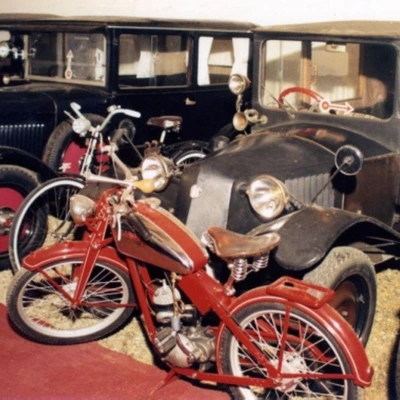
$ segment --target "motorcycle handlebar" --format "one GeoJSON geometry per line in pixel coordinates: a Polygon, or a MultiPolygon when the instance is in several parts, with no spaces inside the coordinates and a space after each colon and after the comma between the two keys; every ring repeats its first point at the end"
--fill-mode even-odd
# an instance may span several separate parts
{"type": "Polygon", "coordinates": [[[102,131],[109,122],[113,116],[117,114],[121,114],[121,113],[134,118],[139,118],[141,117],[141,113],[137,111],[129,109],[119,108],[117,107],[112,109],[107,116],[101,125],[96,128],[92,127],[92,126],[89,120],[80,112],[81,108],[81,106],[77,103],[74,102],[70,104],[70,106],[75,113],[80,119],[85,120],[89,123],[89,125],[92,129],[96,129],[98,131],[102,131]]]}

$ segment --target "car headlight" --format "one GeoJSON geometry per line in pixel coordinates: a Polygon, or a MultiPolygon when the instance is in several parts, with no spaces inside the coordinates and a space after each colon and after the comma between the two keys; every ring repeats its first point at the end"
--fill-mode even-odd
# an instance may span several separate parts
{"type": "Polygon", "coordinates": [[[94,215],[95,209],[95,202],[88,197],[80,194],[76,194],[71,197],[70,202],[70,213],[73,220],[76,225],[83,225],[87,217],[94,215]]]}
{"type": "Polygon", "coordinates": [[[282,182],[268,175],[262,175],[253,180],[248,187],[246,192],[249,198],[250,203],[255,212],[264,220],[269,220],[278,216],[284,209],[289,199],[287,187],[282,182]]]}
{"type": "Polygon", "coordinates": [[[146,157],[142,162],[141,167],[141,174],[143,179],[150,179],[154,181],[154,190],[157,191],[163,190],[167,185],[171,175],[172,167],[168,162],[168,160],[160,156],[154,155],[146,157]]]}
{"type": "Polygon", "coordinates": [[[250,81],[246,76],[238,74],[234,74],[230,76],[228,85],[231,92],[236,95],[242,94],[250,85],[250,81]]]}

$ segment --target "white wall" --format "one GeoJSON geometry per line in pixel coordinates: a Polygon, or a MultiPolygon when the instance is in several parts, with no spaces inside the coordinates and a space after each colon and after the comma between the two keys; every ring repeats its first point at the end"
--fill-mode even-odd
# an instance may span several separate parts
{"type": "Polygon", "coordinates": [[[248,21],[263,25],[267,25],[327,20],[364,19],[387,20],[400,19],[400,2],[396,0],[277,0],[140,0],[25,0],[16,0],[12,2],[3,0],[0,4],[0,13],[50,13],[62,15],[126,15],[165,18],[227,19],[248,21]]]}

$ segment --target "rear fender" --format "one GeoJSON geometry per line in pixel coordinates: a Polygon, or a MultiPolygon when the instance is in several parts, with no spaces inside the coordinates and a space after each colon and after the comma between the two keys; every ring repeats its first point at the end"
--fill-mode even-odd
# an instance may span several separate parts
{"type": "Polygon", "coordinates": [[[307,269],[321,262],[328,252],[338,239],[342,235],[351,229],[359,227],[358,233],[353,235],[352,240],[357,241],[361,241],[370,234],[375,237],[400,242],[400,234],[383,223],[371,217],[333,208],[327,208],[316,206],[308,206],[291,215],[278,230],[281,237],[280,244],[275,253],[275,259],[282,267],[288,270],[295,270],[299,271],[307,269]]]}
{"type": "MultiPolygon", "coordinates": [[[[308,315],[312,319],[316,321],[326,329],[333,337],[337,342],[348,362],[356,385],[365,387],[370,385],[372,381],[373,369],[369,364],[365,350],[354,332],[348,323],[328,304],[330,290],[327,291],[328,296],[324,296],[322,301],[315,299],[313,307],[301,303],[309,303],[309,299],[304,300],[304,296],[299,298],[301,302],[297,302],[290,300],[297,297],[300,287],[294,287],[293,291],[288,284],[284,289],[282,285],[285,281],[280,280],[275,284],[272,285],[272,292],[269,286],[260,287],[247,292],[233,301],[227,309],[231,315],[238,312],[245,307],[265,302],[282,304],[289,307],[293,307],[308,315]],[[271,295],[271,292],[276,294],[280,293],[284,296],[271,295]]],[[[221,348],[221,344],[222,334],[225,327],[223,323],[219,328],[217,337],[216,348],[221,348]]],[[[314,289],[314,286],[303,283],[301,285],[310,289],[314,289]]],[[[218,359],[218,368],[221,370],[220,360],[218,359]]]]}
{"type": "MultiPolygon", "coordinates": [[[[41,248],[31,253],[23,259],[22,263],[25,268],[32,272],[38,271],[39,269],[48,265],[53,262],[71,259],[84,258],[87,252],[89,243],[88,241],[66,241],[64,242],[41,248]]],[[[128,274],[128,267],[125,261],[120,258],[116,250],[111,247],[106,247],[101,249],[98,258],[99,260],[113,265],[123,270],[128,274]]]]}
{"type": "Polygon", "coordinates": [[[25,151],[17,148],[6,146],[0,146],[0,165],[3,164],[19,166],[25,168],[38,174],[39,180],[44,181],[54,178],[58,176],[57,172],[52,169],[45,163],[40,160],[40,159],[25,151]]]}

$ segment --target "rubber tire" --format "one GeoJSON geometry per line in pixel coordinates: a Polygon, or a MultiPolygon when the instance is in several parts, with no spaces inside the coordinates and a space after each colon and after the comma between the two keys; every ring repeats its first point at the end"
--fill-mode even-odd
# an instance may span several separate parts
{"type": "MultiPolygon", "coordinates": [[[[7,292],[6,302],[8,309],[8,315],[15,329],[24,336],[38,343],[63,345],[78,344],[100,339],[109,335],[124,325],[134,312],[134,307],[126,308],[116,320],[94,333],[72,337],[60,337],[47,335],[36,330],[26,324],[19,312],[18,305],[20,292],[23,290],[28,281],[32,279],[36,275],[41,275],[40,272],[31,272],[22,268],[13,278],[7,292]]],[[[104,262],[100,262],[97,264],[106,266],[110,269],[119,273],[125,282],[129,292],[127,303],[134,303],[135,299],[130,278],[131,277],[119,268],[104,262]]],[[[64,262],[85,262],[81,259],[69,259],[64,262]]],[[[59,264],[60,260],[47,264],[47,268],[54,264],[59,264]]]]}
{"type": "MultiPolygon", "coordinates": [[[[220,359],[222,366],[223,373],[232,375],[231,359],[230,361],[231,352],[230,348],[234,340],[236,340],[229,329],[225,327],[222,336],[221,345],[216,354],[220,359]]],[[[267,312],[273,310],[284,310],[284,305],[273,303],[260,302],[243,308],[232,315],[232,317],[236,322],[239,325],[252,314],[256,314],[263,311],[267,312]]],[[[330,341],[335,349],[336,353],[341,360],[345,371],[347,373],[351,371],[350,366],[345,356],[341,350],[335,339],[324,326],[315,321],[303,312],[293,307],[291,309],[291,314],[297,315],[316,326],[330,341]]],[[[346,399],[358,400],[362,400],[364,395],[363,389],[357,386],[352,382],[348,381],[349,387],[349,395],[346,399]]],[[[236,400],[243,399],[247,400],[253,397],[246,396],[246,398],[237,386],[230,386],[230,390],[232,394],[232,398],[236,400]]]]}
{"type": "MultiPolygon", "coordinates": [[[[83,181],[76,179],[59,177],[48,181],[40,185],[31,192],[24,200],[21,204],[14,218],[14,222],[11,228],[9,236],[9,253],[11,268],[14,274],[18,272],[21,268],[20,257],[18,250],[18,245],[20,226],[27,214],[28,210],[32,208],[32,204],[45,193],[55,188],[68,186],[79,189],[82,189],[85,185],[83,181]]],[[[43,243],[48,232],[44,230],[34,230],[32,236],[29,241],[25,246],[30,246],[29,250],[24,249],[24,255],[39,248],[43,243]]],[[[42,227],[47,225],[47,215],[42,215],[42,225],[39,220],[35,223],[38,224],[42,227]]],[[[37,213],[36,217],[40,218],[37,213]]]]}
{"type": "MultiPolygon", "coordinates": [[[[19,166],[11,165],[0,165],[0,192],[2,187],[5,188],[11,188],[20,193],[22,197],[26,197],[33,189],[38,186],[39,182],[36,174],[28,169],[19,166]]],[[[0,270],[8,269],[10,266],[9,256],[7,248],[10,243],[4,245],[6,251],[0,254],[0,270]]],[[[0,208],[6,204],[2,204],[3,201],[0,197],[0,208]]],[[[14,210],[15,212],[18,210],[14,210]]]]}
{"type": "Polygon", "coordinates": [[[308,282],[330,288],[335,290],[340,284],[349,279],[352,281],[357,280],[357,283],[361,285],[363,292],[358,298],[362,300],[368,305],[368,309],[363,311],[364,315],[360,316],[355,328],[356,333],[365,347],[367,343],[372,329],[376,307],[377,297],[377,285],[375,268],[369,257],[360,250],[350,247],[337,247],[332,249],[320,265],[315,268],[310,272],[304,275],[303,279],[308,282]]]}
{"type": "MultiPolygon", "coordinates": [[[[49,138],[44,149],[42,160],[55,171],[59,171],[65,151],[74,140],[80,143],[84,146],[84,139],[79,137],[72,129],[72,123],[69,119],[62,122],[54,129],[49,138]]],[[[104,121],[104,117],[94,114],[84,114],[94,126],[100,125],[104,121]]]]}

